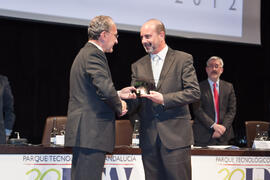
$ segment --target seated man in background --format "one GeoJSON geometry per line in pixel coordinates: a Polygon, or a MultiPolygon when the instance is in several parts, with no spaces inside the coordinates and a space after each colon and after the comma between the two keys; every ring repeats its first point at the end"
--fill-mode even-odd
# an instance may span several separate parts
{"type": "Polygon", "coordinates": [[[207,62],[206,71],[208,75],[208,79],[200,82],[201,97],[199,102],[192,104],[193,110],[195,117],[193,127],[195,144],[196,146],[219,145],[227,145],[234,136],[232,125],[236,112],[236,99],[234,89],[232,84],[226,81],[220,80],[220,76],[223,72],[223,60],[219,57],[214,56],[209,58],[207,62]]]}
{"type": "Polygon", "coordinates": [[[13,103],[13,97],[9,83],[8,78],[4,76],[0,75],[0,144],[5,144],[7,141],[12,131],[13,125],[15,121],[15,117],[13,103]]]}

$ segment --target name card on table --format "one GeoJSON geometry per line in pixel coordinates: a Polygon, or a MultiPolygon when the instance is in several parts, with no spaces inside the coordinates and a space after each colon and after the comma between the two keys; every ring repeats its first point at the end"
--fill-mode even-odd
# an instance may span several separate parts
{"type": "Polygon", "coordinates": [[[254,140],[252,148],[257,149],[270,149],[270,141],[262,141],[254,140]]]}
{"type": "Polygon", "coordinates": [[[64,142],[65,136],[63,135],[56,135],[55,140],[55,144],[57,145],[64,146],[64,142]]]}

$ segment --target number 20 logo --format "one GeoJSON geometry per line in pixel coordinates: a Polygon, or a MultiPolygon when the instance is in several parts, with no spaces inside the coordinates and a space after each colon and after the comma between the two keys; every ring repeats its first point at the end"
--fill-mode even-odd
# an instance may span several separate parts
{"type": "Polygon", "coordinates": [[[245,176],[245,174],[243,170],[238,168],[232,171],[233,172],[228,172],[230,171],[226,168],[221,169],[218,173],[219,173],[219,174],[223,172],[224,170],[227,174],[223,180],[231,180],[232,176],[237,172],[240,172],[242,175],[241,180],[244,180],[245,176]]]}
{"type": "Polygon", "coordinates": [[[43,180],[46,175],[51,172],[56,173],[57,175],[57,180],[61,180],[61,175],[59,171],[55,169],[52,168],[47,170],[42,174],[40,170],[36,168],[35,168],[33,169],[32,169],[27,172],[26,171],[26,175],[30,175],[28,174],[36,172],[37,174],[36,178],[33,180],[43,180]]]}

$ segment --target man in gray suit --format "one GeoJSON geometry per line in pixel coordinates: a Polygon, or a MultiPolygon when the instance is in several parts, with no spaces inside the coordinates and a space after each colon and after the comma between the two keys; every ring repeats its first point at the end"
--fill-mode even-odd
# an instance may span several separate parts
{"type": "Polygon", "coordinates": [[[7,141],[12,131],[13,126],[15,121],[14,106],[13,96],[11,90],[9,83],[8,78],[5,76],[0,75],[0,144],[5,144],[7,141]]]}
{"type": "Polygon", "coordinates": [[[193,143],[193,135],[190,121],[191,117],[188,105],[189,104],[198,100],[200,96],[199,86],[193,64],[193,57],[185,52],[174,50],[167,46],[165,40],[165,28],[162,22],[155,19],[151,19],[142,25],[140,34],[142,44],[148,54],[140,59],[132,65],[132,85],[139,81],[144,80],[151,84],[155,84],[155,88],[148,94],[141,95],[142,98],[137,98],[136,100],[128,101],[129,108],[129,112],[136,113],[140,120],[140,146],[142,150],[142,157],[145,173],[146,180],[191,180],[191,149],[190,147],[193,143]]]}
{"type": "Polygon", "coordinates": [[[234,137],[232,125],[236,112],[236,99],[234,89],[232,84],[226,81],[220,80],[220,76],[223,72],[223,61],[220,57],[214,56],[209,58],[207,62],[206,71],[208,75],[208,79],[201,82],[200,84],[201,96],[200,101],[192,105],[195,118],[193,126],[195,145],[199,146],[216,145],[224,145],[228,144],[230,140],[234,137]],[[215,104],[215,88],[218,96],[217,99],[217,104],[215,104]]]}
{"type": "Polygon", "coordinates": [[[115,114],[122,116],[127,112],[126,103],[119,98],[130,95],[130,91],[133,88],[126,88],[119,92],[119,96],[113,84],[109,67],[105,54],[113,52],[113,48],[114,44],[118,43],[117,38],[117,29],[115,24],[109,16],[97,16],[91,20],[88,29],[88,36],[89,40],[77,55],[73,63],[70,74],[70,93],[68,109],[68,118],[66,126],[65,145],[73,147],[72,172],[71,171],[72,180],[100,180],[104,166],[106,152],[112,152],[114,148],[115,136],[115,114]]]}

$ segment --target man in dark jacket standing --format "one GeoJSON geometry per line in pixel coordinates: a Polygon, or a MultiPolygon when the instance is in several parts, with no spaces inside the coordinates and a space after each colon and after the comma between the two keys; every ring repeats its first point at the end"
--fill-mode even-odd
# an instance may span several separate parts
{"type": "Polygon", "coordinates": [[[136,85],[136,82],[143,80],[155,86],[153,90],[148,94],[142,94],[141,98],[128,102],[131,114],[136,113],[140,121],[140,146],[142,150],[142,157],[145,173],[146,180],[191,180],[191,146],[193,143],[193,135],[190,121],[191,117],[189,110],[188,104],[199,100],[200,94],[199,86],[193,64],[193,56],[182,51],[174,50],[167,46],[165,39],[166,31],[164,25],[160,20],[152,19],[143,24],[140,34],[142,44],[148,54],[140,59],[132,65],[132,85],[136,85]]]}
{"type": "Polygon", "coordinates": [[[201,93],[201,97],[199,102],[193,104],[193,109],[195,117],[193,128],[194,133],[195,145],[199,146],[216,145],[227,145],[234,136],[232,125],[236,112],[236,99],[234,89],[232,84],[228,82],[221,80],[220,76],[223,72],[223,61],[220,57],[214,56],[207,61],[206,71],[208,75],[208,79],[201,82],[200,85],[201,93]]]}
{"type": "MultiPolygon", "coordinates": [[[[72,180],[100,180],[104,165],[106,152],[112,152],[114,147],[115,137],[115,114],[122,116],[127,112],[126,107],[126,103],[120,99],[118,94],[113,84],[110,71],[105,53],[111,53],[113,50],[113,46],[118,43],[117,37],[118,37],[116,25],[109,16],[97,16],[91,20],[88,30],[89,41],[85,45],[80,51],[74,61],[71,69],[70,78],[70,93],[68,109],[68,118],[66,127],[65,146],[73,146],[72,173],[71,171],[72,180]]],[[[131,93],[128,88],[127,88],[127,94],[131,93]]],[[[124,91],[120,91],[120,96],[124,91]]]]}

